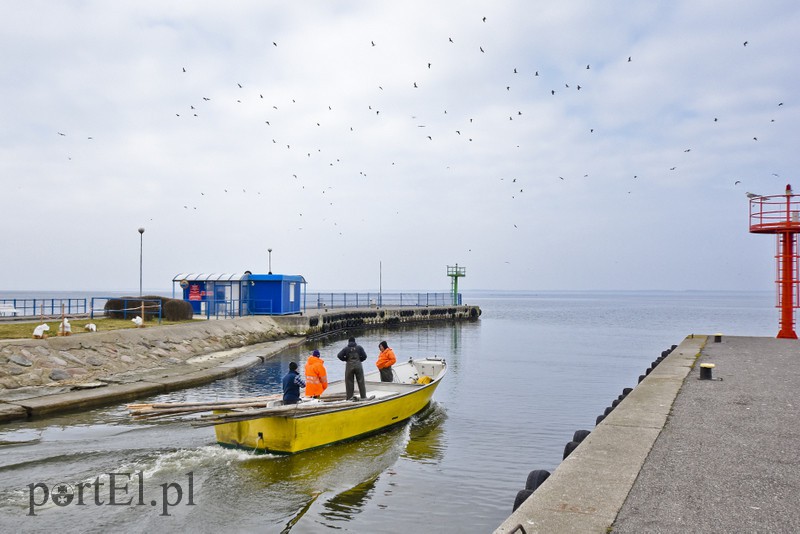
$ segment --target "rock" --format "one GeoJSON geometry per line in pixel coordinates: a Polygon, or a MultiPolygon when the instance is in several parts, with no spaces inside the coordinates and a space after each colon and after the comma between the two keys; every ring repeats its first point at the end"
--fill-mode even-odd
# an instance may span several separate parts
{"type": "Polygon", "coordinates": [[[20,387],[20,383],[12,377],[0,378],[0,387],[3,387],[7,389],[16,389],[20,387]]]}
{"type": "Polygon", "coordinates": [[[86,363],[93,366],[99,366],[103,365],[104,361],[99,358],[95,356],[90,356],[86,358],[86,363]]]}
{"type": "Polygon", "coordinates": [[[58,381],[67,379],[71,378],[72,375],[66,371],[61,369],[54,369],[50,372],[49,377],[51,380],[58,381]]]}
{"type": "Polygon", "coordinates": [[[81,365],[85,365],[85,363],[77,357],[66,351],[60,351],[59,353],[61,357],[68,361],[81,365]]]}
{"type": "Polygon", "coordinates": [[[55,356],[51,356],[50,359],[53,364],[58,366],[65,367],[67,363],[66,361],[62,359],[55,356]]]}
{"type": "Polygon", "coordinates": [[[29,352],[29,351],[24,348],[23,347],[20,351],[23,357],[31,359],[35,357],[29,352]]]}
{"type": "Polygon", "coordinates": [[[36,347],[35,348],[36,352],[43,356],[48,356],[51,352],[46,348],[42,346],[38,346],[36,347]]]}
{"type": "Polygon", "coordinates": [[[68,368],[67,371],[70,375],[71,376],[80,376],[88,374],[88,370],[81,368],[68,368]]]}
{"type": "Polygon", "coordinates": [[[122,362],[130,364],[136,362],[131,357],[126,355],[123,355],[119,358],[121,362],[122,362]]]}
{"type": "MultiPolygon", "coordinates": [[[[16,355],[9,356],[9,360],[21,366],[29,367],[33,364],[29,359],[24,356],[16,355]]],[[[23,350],[22,352],[28,352],[23,350]]]]}

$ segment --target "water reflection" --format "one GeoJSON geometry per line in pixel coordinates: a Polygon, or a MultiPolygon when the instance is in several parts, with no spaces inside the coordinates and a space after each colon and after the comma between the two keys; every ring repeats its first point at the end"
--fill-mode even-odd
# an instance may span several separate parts
{"type": "Polygon", "coordinates": [[[403,457],[426,464],[436,464],[443,459],[445,450],[444,439],[445,426],[444,422],[447,418],[447,412],[437,403],[432,403],[410,423],[409,439],[403,457]]]}
{"type": "Polygon", "coordinates": [[[266,511],[273,514],[269,519],[274,524],[281,524],[285,533],[297,528],[309,529],[312,523],[338,529],[363,511],[376,494],[376,486],[383,477],[395,474],[394,466],[400,457],[427,464],[438,463],[443,457],[441,424],[446,418],[446,411],[435,402],[407,423],[393,428],[383,433],[363,439],[334,445],[290,456],[255,456],[239,465],[266,511]]]}

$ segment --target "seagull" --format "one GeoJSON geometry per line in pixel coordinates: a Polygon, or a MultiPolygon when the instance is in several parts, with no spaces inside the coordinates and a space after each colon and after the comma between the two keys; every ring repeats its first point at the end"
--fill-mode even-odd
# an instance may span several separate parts
{"type": "Polygon", "coordinates": [[[586,70],[589,70],[590,69],[590,65],[588,64],[587,63],[586,70]]]}
{"type": "Polygon", "coordinates": [[[485,53],[483,48],[481,47],[479,47],[480,51],[483,53],[485,53]]]}
{"type": "Polygon", "coordinates": [[[744,41],[743,44],[743,46],[747,47],[746,46],[748,45],[748,41],[744,41]]]}
{"type": "Polygon", "coordinates": [[[534,77],[535,76],[537,76],[538,78],[539,74],[538,71],[535,71],[534,77]]]}
{"type": "Polygon", "coordinates": [[[64,136],[67,135],[61,132],[57,132],[57,134],[61,136],[64,136]]]}
{"type": "Polygon", "coordinates": [[[735,185],[737,185],[741,183],[741,181],[740,180],[736,180],[734,184],[735,185]]]}
{"type": "Polygon", "coordinates": [[[761,195],[754,194],[750,192],[746,192],[746,196],[751,199],[758,198],[762,197],[761,196],[761,195]]]}
{"type": "Polygon", "coordinates": [[[239,83],[237,83],[237,84],[239,88],[243,88],[243,86],[239,83]]]}
{"type": "Polygon", "coordinates": [[[485,15],[482,19],[482,20],[485,24],[486,21],[486,19],[485,15]]]}
{"type": "Polygon", "coordinates": [[[631,62],[632,60],[630,55],[627,60],[627,62],[631,62]]]}
{"type": "Polygon", "coordinates": [[[375,41],[371,41],[371,46],[374,46],[372,47],[376,46],[374,42],[375,41]]]}
{"type": "Polygon", "coordinates": [[[431,68],[431,64],[429,61],[428,64],[427,63],[429,70],[431,68]]]}
{"type": "Polygon", "coordinates": [[[185,66],[184,68],[183,66],[182,70],[185,74],[186,71],[185,66]]]}

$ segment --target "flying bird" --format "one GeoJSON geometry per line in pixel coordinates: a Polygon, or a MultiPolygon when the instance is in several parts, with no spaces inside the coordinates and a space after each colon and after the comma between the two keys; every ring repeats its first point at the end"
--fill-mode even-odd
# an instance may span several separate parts
{"type": "Polygon", "coordinates": [[[748,45],[748,41],[744,41],[743,44],[743,46],[747,47],[746,46],[748,45]]]}
{"type": "Polygon", "coordinates": [[[486,17],[483,17],[482,20],[485,24],[486,21],[486,17]]]}
{"type": "Polygon", "coordinates": [[[736,180],[734,184],[734,185],[738,185],[742,182],[740,180],[736,180]]]}
{"type": "Polygon", "coordinates": [[[61,132],[57,132],[57,134],[61,136],[64,136],[67,135],[61,132]]]}
{"type": "Polygon", "coordinates": [[[479,47],[480,51],[483,53],[485,53],[483,48],[481,47],[479,47]]]}

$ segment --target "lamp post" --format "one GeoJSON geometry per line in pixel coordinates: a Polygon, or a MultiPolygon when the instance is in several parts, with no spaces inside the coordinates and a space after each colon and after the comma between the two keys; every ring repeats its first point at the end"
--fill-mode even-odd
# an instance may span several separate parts
{"type": "Polygon", "coordinates": [[[268,274],[272,275],[271,262],[271,255],[272,249],[270,248],[268,248],[269,258],[269,269],[268,274]]]}
{"type": "Polygon", "coordinates": [[[143,234],[145,231],[145,227],[139,227],[138,231],[140,235],[140,270],[139,268],[140,273],[139,296],[142,297],[142,261],[143,239],[143,234]]]}

